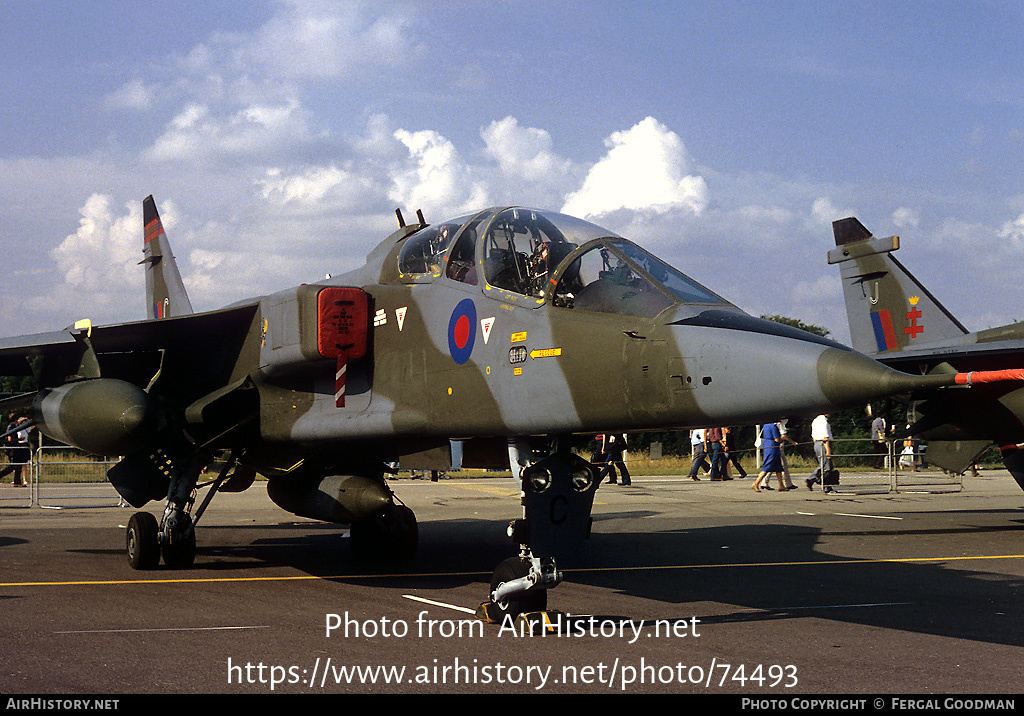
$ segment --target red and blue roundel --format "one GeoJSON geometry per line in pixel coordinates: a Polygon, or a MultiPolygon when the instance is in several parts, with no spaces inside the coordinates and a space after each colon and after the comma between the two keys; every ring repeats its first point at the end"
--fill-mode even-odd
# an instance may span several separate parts
{"type": "Polygon", "coordinates": [[[464,364],[469,360],[475,341],[477,317],[474,301],[468,298],[461,301],[456,307],[451,315],[448,328],[448,338],[450,354],[457,364],[464,364]]]}

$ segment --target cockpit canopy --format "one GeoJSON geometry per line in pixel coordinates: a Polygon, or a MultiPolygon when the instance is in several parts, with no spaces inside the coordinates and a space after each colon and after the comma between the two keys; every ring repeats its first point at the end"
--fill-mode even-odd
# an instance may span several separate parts
{"type": "Polygon", "coordinates": [[[440,277],[497,290],[505,300],[530,299],[534,306],[548,301],[560,308],[653,317],[677,303],[716,305],[730,305],[725,300],[636,245],[599,226],[562,214],[517,207],[505,209],[491,209],[422,229],[406,239],[399,253],[399,269],[404,280],[418,281],[440,277]]]}

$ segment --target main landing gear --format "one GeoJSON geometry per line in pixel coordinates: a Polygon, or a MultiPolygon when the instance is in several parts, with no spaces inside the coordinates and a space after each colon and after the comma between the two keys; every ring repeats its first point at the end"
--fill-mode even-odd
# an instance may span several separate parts
{"type": "Polygon", "coordinates": [[[493,573],[490,585],[489,600],[479,606],[476,613],[478,618],[495,623],[533,612],[544,612],[547,607],[547,590],[558,585],[563,579],[555,561],[575,551],[590,534],[592,504],[598,483],[596,470],[589,462],[575,455],[557,440],[552,440],[554,448],[548,456],[524,468],[521,480],[524,517],[509,524],[508,534],[519,545],[519,555],[502,561],[493,573]]]}
{"type": "Polygon", "coordinates": [[[169,487],[164,511],[160,522],[149,512],[137,512],[130,518],[126,532],[126,549],[129,565],[135,570],[149,570],[158,568],[161,557],[168,568],[188,568],[194,564],[196,553],[196,540],[195,525],[214,495],[223,485],[235,463],[234,453],[229,457],[216,479],[211,484],[209,492],[193,518],[192,514],[200,472],[209,461],[197,452],[183,468],[176,467],[172,460],[156,452],[152,457],[156,467],[169,477],[169,487]]]}
{"type": "Polygon", "coordinates": [[[365,519],[352,522],[350,529],[350,539],[353,556],[359,561],[391,560],[402,561],[410,559],[414,556],[418,545],[418,529],[416,519],[412,510],[406,506],[396,503],[392,498],[380,513],[365,519]]]}

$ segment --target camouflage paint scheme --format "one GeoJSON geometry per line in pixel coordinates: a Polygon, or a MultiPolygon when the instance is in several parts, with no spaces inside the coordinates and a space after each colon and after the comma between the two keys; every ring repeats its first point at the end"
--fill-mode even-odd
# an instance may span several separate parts
{"type": "Polygon", "coordinates": [[[385,484],[385,473],[395,467],[444,469],[450,465],[450,440],[464,440],[463,466],[510,466],[522,482],[524,517],[512,530],[522,553],[496,570],[491,597],[516,612],[542,604],[531,596],[560,580],[552,556],[570,553],[587,533],[596,480],[595,469],[568,451],[564,436],[579,433],[743,424],[829,410],[890,394],[951,384],[950,376],[916,377],[899,373],[837,343],[753,317],[623,238],[572,217],[517,207],[497,207],[437,225],[403,223],[369,254],[362,269],[205,313],[193,313],[152,197],[144,200],[144,265],[147,277],[147,321],[92,328],[86,321],[66,330],[0,340],[0,374],[35,374],[42,389],[4,404],[29,407],[40,431],[95,453],[125,456],[107,475],[124,498],[137,508],[152,500],[167,500],[159,526],[142,512],[129,523],[127,545],[131,566],[150,569],[162,555],[168,565],[188,566],[195,555],[195,524],[216,489],[245,490],[261,472],[274,502],[297,514],[352,525],[352,548],[402,553],[415,548],[415,519],[385,484]],[[220,453],[228,460],[203,504],[193,513],[198,475],[220,453]]]}
{"type": "MultiPolygon", "coordinates": [[[[909,373],[933,374],[1015,368],[1024,362],[1024,323],[1016,323],[971,333],[892,255],[900,246],[899,237],[876,238],[853,216],[833,223],[836,248],[828,251],[828,263],[839,264],[853,347],[885,364],[909,373]]],[[[910,416],[914,423],[908,431],[928,440],[928,461],[960,474],[994,443],[1001,449],[1005,463],[1019,485],[1024,489],[1024,455],[1019,448],[1024,438],[1024,388],[1013,382],[976,387],[971,390],[952,390],[911,402],[910,416]]]]}

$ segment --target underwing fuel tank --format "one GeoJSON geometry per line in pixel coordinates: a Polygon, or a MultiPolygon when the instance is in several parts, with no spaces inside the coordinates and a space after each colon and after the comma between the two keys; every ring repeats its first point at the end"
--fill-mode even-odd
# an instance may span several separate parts
{"type": "Polygon", "coordinates": [[[296,515],[333,523],[350,524],[373,516],[382,511],[388,503],[390,495],[384,483],[362,476],[330,475],[325,477],[279,476],[268,479],[267,492],[272,501],[283,509],[296,515]]]}
{"type": "Polygon", "coordinates": [[[144,447],[154,436],[159,426],[157,410],[148,394],[136,385],[117,379],[97,378],[67,384],[40,391],[33,402],[32,409],[34,422],[46,434],[58,440],[93,454],[108,456],[128,455],[144,447]]]}

